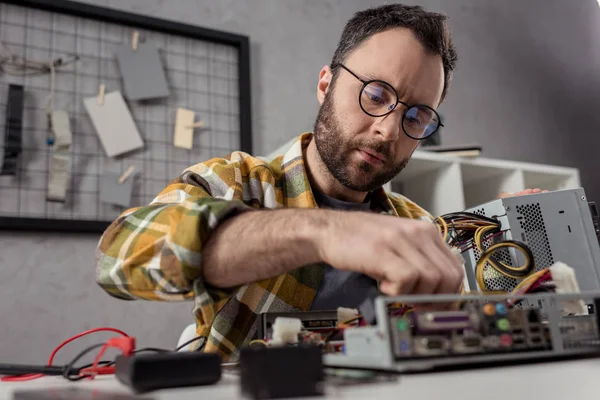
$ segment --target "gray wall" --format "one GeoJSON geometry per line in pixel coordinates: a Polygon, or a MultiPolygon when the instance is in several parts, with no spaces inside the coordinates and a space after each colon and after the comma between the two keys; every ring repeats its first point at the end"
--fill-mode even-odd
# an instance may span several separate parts
{"type": "MultiPolygon", "coordinates": [[[[596,0],[452,0],[414,1],[431,9],[447,13],[461,58],[447,102],[442,107],[446,127],[442,137],[445,143],[477,142],[483,145],[486,156],[580,167],[589,196],[600,200],[600,184],[594,180],[598,164],[594,153],[600,142],[597,136],[600,124],[600,11],[596,0]]],[[[94,252],[98,237],[49,234],[17,234],[1,232],[0,241],[0,359],[27,362],[42,362],[54,346],[68,336],[93,326],[113,325],[137,336],[141,345],[172,346],[185,325],[191,322],[191,304],[165,304],[117,301],[103,294],[94,284],[94,252]]],[[[311,129],[317,108],[315,89],[319,69],[329,61],[344,23],[354,11],[384,2],[373,0],[219,0],[85,0],[89,3],[250,35],[252,43],[253,117],[256,154],[266,154],[300,132],[311,129]]]]}

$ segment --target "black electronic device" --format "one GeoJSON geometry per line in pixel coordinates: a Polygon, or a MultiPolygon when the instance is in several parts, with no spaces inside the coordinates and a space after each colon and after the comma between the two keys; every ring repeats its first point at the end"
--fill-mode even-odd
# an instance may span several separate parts
{"type": "Polygon", "coordinates": [[[24,96],[24,86],[11,84],[9,85],[7,103],[6,116],[4,152],[2,166],[0,169],[0,175],[17,175],[17,165],[19,156],[22,150],[22,127],[24,96]]]}
{"type": "Polygon", "coordinates": [[[221,377],[221,358],[218,354],[197,352],[163,352],[152,354],[142,354],[130,356],[117,356],[115,374],[119,381],[132,388],[135,392],[140,393],[158,389],[191,386],[209,385],[218,382],[221,377]]]}
{"type": "Polygon", "coordinates": [[[318,347],[251,347],[242,348],[240,358],[240,380],[242,395],[254,399],[267,399],[297,397],[320,396],[324,395],[324,372],[322,358],[322,349],[318,347]]]}

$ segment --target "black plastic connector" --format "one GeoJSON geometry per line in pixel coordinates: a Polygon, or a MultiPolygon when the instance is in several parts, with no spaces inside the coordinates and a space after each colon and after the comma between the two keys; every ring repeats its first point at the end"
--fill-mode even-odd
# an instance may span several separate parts
{"type": "Polygon", "coordinates": [[[322,349],[318,347],[247,347],[242,349],[240,357],[241,391],[244,396],[254,399],[268,399],[296,397],[321,396],[324,394],[324,373],[322,359],[322,349]]]}

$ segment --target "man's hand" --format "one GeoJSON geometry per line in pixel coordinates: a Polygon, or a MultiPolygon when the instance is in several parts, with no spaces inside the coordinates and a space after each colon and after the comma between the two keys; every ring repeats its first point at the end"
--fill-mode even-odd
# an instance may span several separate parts
{"type": "Polygon", "coordinates": [[[335,268],[362,273],[379,281],[381,293],[391,296],[416,294],[456,293],[460,291],[464,273],[462,264],[444,241],[433,223],[361,212],[346,212],[332,211],[332,215],[320,238],[319,255],[322,260],[335,268]]]}
{"type": "Polygon", "coordinates": [[[523,195],[535,194],[540,193],[545,193],[549,191],[547,190],[542,190],[538,188],[534,188],[536,189],[525,189],[525,190],[513,193],[505,192],[501,192],[498,197],[499,198],[504,198],[523,195]]]}

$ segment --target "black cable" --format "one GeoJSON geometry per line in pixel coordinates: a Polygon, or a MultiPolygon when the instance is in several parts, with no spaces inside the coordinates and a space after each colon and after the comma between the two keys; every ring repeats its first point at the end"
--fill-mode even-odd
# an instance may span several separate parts
{"type": "MultiPolygon", "coordinates": [[[[155,352],[170,352],[171,350],[156,348],[143,348],[141,349],[135,350],[131,353],[133,354],[137,354],[143,352],[148,352],[150,351],[155,352]]],[[[115,360],[102,360],[98,362],[98,366],[109,367],[115,364],[115,360]]],[[[95,364],[91,363],[77,368],[78,372],[91,367],[95,364]]]]}
{"type": "MultiPolygon", "coordinates": [[[[20,375],[34,373],[38,373],[46,375],[61,375],[66,379],[72,381],[78,381],[87,377],[87,375],[80,375],[82,370],[92,367],[95,364],[91,363],[74,369],[74,366],[79,360],[89,353],[99,348],[103,347],[106,343],[97,343],[83,350],[66,365],[62,366],[31,365],[17,364],[0,364],[0,374],[5,375],[20,375]]],[[[171,352],[176,352],[196,341],[204,340],[197,351],[202,351],[206,344],[206,336],[198,336],[184,343],[173,350],[151,347],[134,350],[131,354],[138,354],[144,352],[156,352],[160,353],[171,352]]],[[[96,364],[99,366],[109,367],[115,364],[115,360],[101,360],[96,364]]]]}
{"type": "Polygon", "coordinates": [[[198,336],[188,341],[177,347],[174,351],[176,352],[180,350],[194,342],[201,340],[199,339],[204,339],[204,341],[197,350],[198,351],[202,351],[205,346],[207,341],[205,336],[198,336]]]}
{"type": "MultiPolygon", "coordinates": [[[[113,360],[102,360],[98,362],[97,366],[109,367],[115,364],[115,361],[113,360]]],[[[76,369],[78,374],[83,370],[89,368],[90,368],[95,364],[91,363],[89,364],[87,364],[76,369]]]]}
{"type": "Polygon", "coordinates": [[[455,212],[451,213],[445,214],[440,217],[447,221],[447,219],[451,220],[454,218],[465,218],[479,220],[487,222],[494,224],[498,224],[500,222],[496,219],[495,219],[474,213],[468,212],[455,212]]]}
{"type": "Polygon", "coordinates": [[[67,379],[71,381],[77,381],[86,377],[87,376],[80,376],[79,372],[82,368],[74,369],[73,367],[77,361],[78,361],[87,354],[96,349],[103,347],[106,343],[99,343],[89,347],[85,349],[81,352],[64,367],[63,376],[67,379]]]}
{"type": "MultiPolygon", "coordinates": [[[[87,348],[82,351],[76,356],[66,365],[63,367],[52,367],[52,370],[47,370],[53,375],[63,375],[67,380],[76,381],[86,378],[88,376],[80,375],[81,371],[94,365],[93,363],[82,366],[78,368],[74,368],[74,365],[87,354],[105,345],[105,343],[98,343],[87,348]]],[[[194,342],[204,339],[204,341],[199,348],[198,351],[202,350],[206,344],[206,336],[198,336],[184,343],[180,346],[173,350],[164,349],[151,347],[138,349],[133,351],[133,354],[137,354],[143,352],[157,352],[161,353],[166,352],[176,352],[189,345],[194,342]]],[[[96,364],[106,367],[114,365],[115,361],[103,360],[96,364]]],[[[18,373],[22,374],[25,372],[20,372],[18,373]]]]}
{"type": "MultiPolygon", "coordinates": [[[[72,368],[73,360],[70,365],[70,369],[74,369],[71,372],[71,376],[78,375],[76,378],[67,378],[64,374],[64,370],[61,375],[65,376],[68,380],[79,380],[83,378],[83,377],[79,375],[82,370],[92,367],[95,364],[91,363],[75,369],[72,368]]],[[[158,348],[141,348],[143,349],[134,350],[131,354],[137,354],[143,352],[170,352],[171,350],[164,349],[158,348]]],[[[97,365],[107,367],[109,367],[115,364],[115,360],[109,361],[111,360],[103,360],[99,361],[97,365]]],[[[92,348],[89,348],[84,351],[88,352],[92,350],[92,348]]],[[[69,370],[69,366],[65,366],[67,367],[63,367],[67,371],[69,370]]],[[[83,355],[80,354],[78,357],[81,358],[83,355]]]]}
{"type": "Polygon", "coordinates": [[[158,348],[149,347],[147,348],[143,348],[135,350],[132,353],[136,354],[144,352],[160,352],[158,353],[167,352],[171,352],[171,350],[158,348]]]}
{"type": "Polygon", "coordinates": [[[36,365],[14,364],[0,364],[0,375],[14,375],[33,374],[56,375],[62,375],[64,367],[60,366],[36,365]]]}

